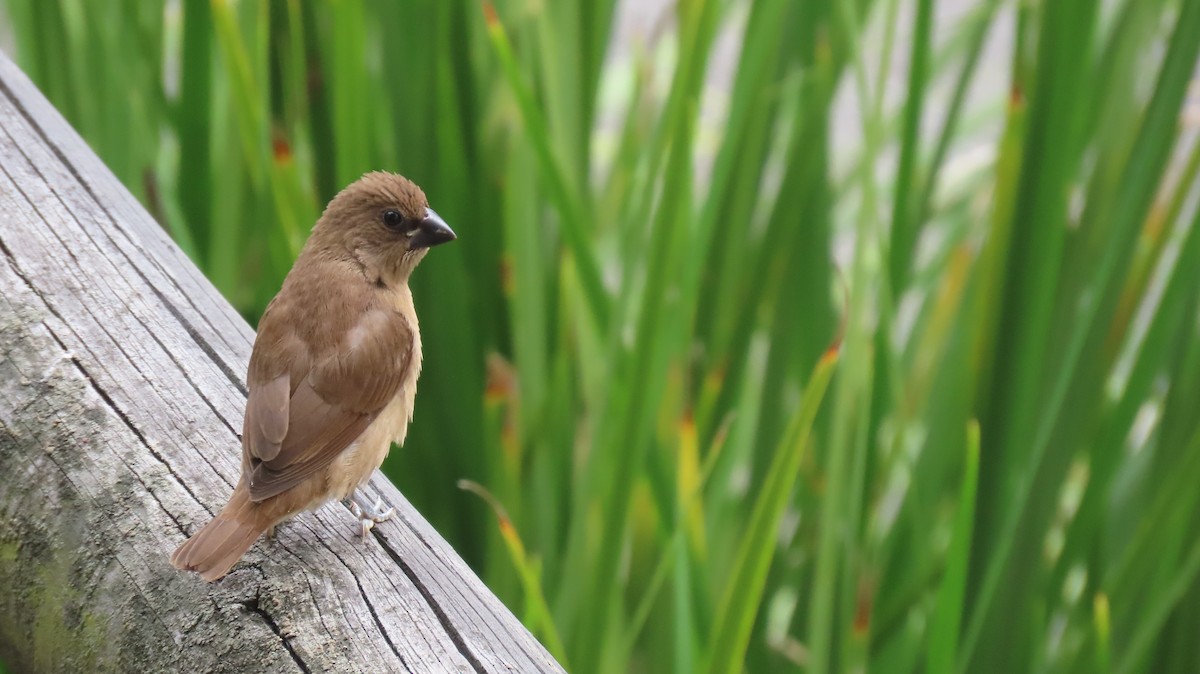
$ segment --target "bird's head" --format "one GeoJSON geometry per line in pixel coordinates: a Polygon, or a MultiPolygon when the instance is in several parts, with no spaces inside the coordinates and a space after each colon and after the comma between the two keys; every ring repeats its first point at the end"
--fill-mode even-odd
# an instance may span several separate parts
{"type": "Polygon", "coordinates": [[[379,283],[404,282],[429,248],[456,239],[455,232],[429,207],[425,194],[417,185],[400,175],[382,172],[370,172],[346,187],[331,200],[313,231],[313,242],[335,254],[347,253],[363,267],[366,274],[379,283]]]}

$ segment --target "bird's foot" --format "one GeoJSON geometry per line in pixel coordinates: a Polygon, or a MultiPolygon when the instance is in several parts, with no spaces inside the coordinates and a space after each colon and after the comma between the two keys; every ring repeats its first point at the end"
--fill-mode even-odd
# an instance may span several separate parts
{"type": "Polygon", "coordinates": [[[384,509],[385,505],[381,498],[376,500],[373,505],[360,491],[356,490],[347,504],[351,511],[360,521],[362,538],[365,540],[374,525],[391,519],[395,514],[395,509],[391,507],[384,509]]]}

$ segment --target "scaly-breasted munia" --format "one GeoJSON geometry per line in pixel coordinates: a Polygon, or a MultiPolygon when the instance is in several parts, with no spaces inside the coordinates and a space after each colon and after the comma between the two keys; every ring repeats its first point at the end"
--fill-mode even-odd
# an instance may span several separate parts
{"type": "Polygon", "coordinates": [[[225,508],[172,554],[171,563],[177,568],[196,571],[208,582],[223,577],[261,535],[283,520],[334,499],[354,499],[352,508],[363,520],[364,534],[371,523],[390,516],[364,500],[357,490],[381,464],[393,441],[403,443],[411,417],[423,352],[408,278],[430,247],[457,238],[449,226],[429,207],[422,189],[401,176],[378,172],[367,174],[340,192],[327,206],[279,291],[262,316],[249,364],[247,402],[243,426],[241,478],[225,508]]]}

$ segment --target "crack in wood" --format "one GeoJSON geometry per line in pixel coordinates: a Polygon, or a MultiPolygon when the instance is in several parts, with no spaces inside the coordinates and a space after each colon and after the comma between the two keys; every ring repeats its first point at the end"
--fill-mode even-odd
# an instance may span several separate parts
{"type": "Polygon", "coordinates": [[[403,559],[400,554],[387,544],[381,533],[373,530],[372,534],[390,558],[404,573],[433,611],[439,622],[458,650],[477,673],[484,673],[488,671],[467,644],[465,639],[458,629],[437,601],[430,589],[425,585],[423,581],[403,559]]]}
{"type": "Polygon", "coordinates": [[[193,379],[186,369],[176,356],[149,326],[143,321],[141,317],[134,314],[134,318],[142,327],[146,329],[147,333],[162,350],[177,368],[184,379],[210,410],[213,414],[231,434],[240,441],[242,436],[234,427],[232,423],[218,410],[216,406],[203,390],[193,379]]]}
{"type": "MultiPolygon", "coordinates": [[[[144,436],[91,375],[76,356],[71,358],[72,362],[83,377],[87,380],[91,387],[126,426],[150,452],[168,471],[176,481],[183,485],[190,495],[195,496],[169,465],[150,445],[144,436]]],[[[187,530],[171,510],[167,508],[157,494],[144,480],[139,471],[131,470],[132,474],[163,511],[172,521],[183,535],[187,536],[187,530]]]]}
{"type": "Polygon", "coordinates": [[[259,596],[257,593],[254,598],[242,601],[242,606],[252,613],[258,616],[275,635],[280,641],[300,670],[306,674],[311,674],[310,668],[291,645],[288,638],[282,632],[271,614],[262,608],[259,603],[259,596]]]}
{"type": "Polygon", "coordinates": [[[4,78],[0,78],[0,89],[8,100],[34,130],[44,145],[52,151],[62,166],[64,166],[104,212],[109,219],[115,221],[102,202],[92,190],[90,185],[82,176],[75,165],[56,144],[51,141],[46,131],[29,112],[22,99],[10,88],[9,84],[4,78]]]}
{"type": "Polygon", "coordinates": [[[342,556],[332,549],[324,539],[318,537],[318,541],[341,562],[355,582],[361,596],[379,632],[389,647],[407,671],[411,671],[405,659],[391,638],[378,613],[371,599],[354,570],[342,556]]]}
{"type": "MultiPolygon", "coordinates": [[[[382,622],[374,605],[365,589],[355,573],[351,570],[351,575],[354,579],[359,591],[365,602],[369,612],[381,635],[391,650],[402,663],[404,663],[404,659],[395,645],[382,622]]],[[[405,666],[407,670],[406,662],[405,666]]]]}
{"type": "MultiPolygon", "coordinates": [[[[84,366],[79,358],[73,355],[69,358],[72,363],[110,410],[115,414],[157,461],[161,463],[176,482],[180,484],[191,497],[212,516],[212,512],[196,495],[163,457],[151,445],[144,435],[84,366]]],[[[162,502],[154,491],[147,486],[138,472],[132,471],[137,479],[184,535],[188,535],[186,529],[176,517],[162,502]]],[[[47,325],[47,332],[65,353],[70,353],[62,339],[47,325]]],[[[11,268],[28,284],[27,280],[14,263],[11,268]]],[[[30,286],[43,302],[47,302],[36,289],[30,286]]],[[[4,248],[1,240],[0,242],[0,248],[4,248]]]]}
{"type": "Polygon", "coordinates": [[[186,319],[175,305],[151,283],[147,282],[147,286],[160,301],[170,314],[175,318],[196,344],[210,359],[243,396],[248,396],[248,389],[242,377],[236,374],[228,364],[216,354],[215,350],[191,323],[186,319]]]}
{"type": "MultiPolygon", "coordinates": [[[[470,608],[482,621],[487,622],[487,617],[480,612],[480,608],[482,597],[477,595],[469,597],[463,592],[464,586],[455,583],[452,588],[462,600],[461,604],[470,608]]],[[[400,520],[408,531],[419,541],[430,554],[435,556],[439,554],[434,545],[429,541],[421,530],[406,518],[402,516],[400,520]]],[[[527,648],[527,644],[515,640],[510,643],[516,647],[520,655],[532,661],[536,661],[539,657],[527,648]]],[[[390,544],[386,547],[390,549],[390,544]]]]}

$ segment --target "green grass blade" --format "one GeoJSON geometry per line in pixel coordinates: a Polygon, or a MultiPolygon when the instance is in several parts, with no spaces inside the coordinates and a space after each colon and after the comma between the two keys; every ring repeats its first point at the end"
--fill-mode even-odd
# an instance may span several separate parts
{"type": "Polygon", "coordinates": [[[775,456],[768,480],[756,500],[745,534],[738,547],[737,561],[727,583],[716,613],[717,618],[711,635],[707,671],[713,674],[740,672],[770,565],[777,546],[776,536],[780,519],[791,497],[793,487],[813,423],[838,359],[837,351],[831,350],[819,363],[810,379],[801,404],[775,456]]]}
{"type": "Polygon", "coordinates": [[[951,674],[954,670],[961,622],[965,607],[966,576],[969,562],[979,465],[980,430],[977,422],[972,421],[968,427],[965,474],[945,570],[937,598],[937,602],[930,628],[930,642],[926,660],[926,671],[930,674],[951,674]]]}
{"type": "Polygon", "coordinates": [[[494,9],[489,2],[484,2],[484,10],[490,39],[508,84],[518,104],[526,132],[532,142],[538,158],[540,173],[550,189],[550,195],[559,212],[562,233],[573,258],[576,271],[592,318],[600,329],[604,329],[609,323],[609,298],[603,287],[592,247],[586,241],[586,233],[590,228],[587,212],[570,186],[567,172],[554,152],[543,116],[520,71],[507,35],[494,9]]]}
{"type": "Polygon", "coordinates": [[[933,0],[917,0],[915,8],[914,28],[909,66],[908,97],[905,107],[900,142],[900,153],[893,204],[890,249],[890,285],[893,295],[901,294],[905,287],[913,250],[920,230],[920,223],[913,216],[910,200],[913,189],[920,138],[919,129],[926,97],[925,87],[928,74],[932,40],[933,0]]]}

